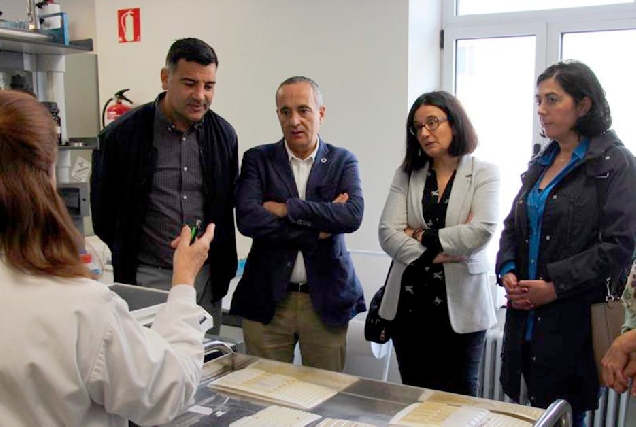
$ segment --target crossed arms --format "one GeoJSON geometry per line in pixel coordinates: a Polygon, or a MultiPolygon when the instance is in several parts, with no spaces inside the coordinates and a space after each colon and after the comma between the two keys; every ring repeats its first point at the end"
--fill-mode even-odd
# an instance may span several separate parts
{"type": "Polygon", "coordinates": [[[244,156],[237,188],[237,223],[239,231],[245,236],[279,246],[301,249],[312,247],[320,239],[324,239],[333,234],[348,233],[357,230],[361,224],[363,211],[363,201],[357,161],[352,154],[348,153],[338,174],[326,174],[326,184],[338,191],[334,197],[327,201],[303,200],[297,197],[290,198],[281,190],[275,191],[277,185],[283,183],[270,182],[276,174],[270,170],[271,166],[261,150],[253,149],[246,152],[244,156]]]}

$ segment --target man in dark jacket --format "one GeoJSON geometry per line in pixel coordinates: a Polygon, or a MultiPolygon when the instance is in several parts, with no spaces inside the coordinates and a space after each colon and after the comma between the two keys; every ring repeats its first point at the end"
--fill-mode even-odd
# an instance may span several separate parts
{"type": "Polygon", "coordinates": [[[154,101],[136,108],[106,127],[100,135],[100,149],[94,152],[91,182],[91,206],[94,231],[111,249],[115,281],[169,290],[171,278],[173,250],[169,247],[182,226],[201,220],[203,229],[209,223],[216,223],[215,237],[211,245],[207,264],[197,276],[195,285],[199,304],[214,316],[213,333],[218,333],[220,326],[221,300],[226,295],[229,282],[235,275],[237,260],[235,231],[233,215],[235,183],[238,169],[238,149],[236,132],[229,123],[209,108],[213,99],[218,61],[214,50],[202,40],[187,38],[178,40],[170,47],[161,76],[163,91],[154,101]]]}
{"type": "Polygon", "coordinates": [[[345,363],[348,322],[357,314],[366,310],[362,289],[345,243],[344,234],[356,231],[361,224],[364,205],[356,157],[347,150],[327,143],[317,135],[325,113],[320,88],[312,79],[296,75],[282,82],[276,93],[277,114],[284,138],[276,143],[257,146],[247,151],[244,156],[237,188],[237,221],[240,232],[253,240],[243,275],[232,298],[231,313],[244,317],[242,325],[248,354],[291,363],[298,342],[304,365],[341,372],[345,363]]]}

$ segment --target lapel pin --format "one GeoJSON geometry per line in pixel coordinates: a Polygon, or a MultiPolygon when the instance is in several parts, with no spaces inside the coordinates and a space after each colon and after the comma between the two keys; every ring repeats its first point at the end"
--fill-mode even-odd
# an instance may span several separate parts
{"type": "Polygon", "coordinates": [[[326,163],[327,161],[327,159],[323,157],[320,161],[322,162],[320,163],[326,163]]]}

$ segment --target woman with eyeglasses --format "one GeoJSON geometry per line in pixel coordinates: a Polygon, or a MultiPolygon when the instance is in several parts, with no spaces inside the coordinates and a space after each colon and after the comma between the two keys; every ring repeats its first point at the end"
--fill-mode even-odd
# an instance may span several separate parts
{"type": "Polygon", "coordinates": [[[0,90],[0,340],[3,350],[0,360],[0,426],[129,426],[128,419],[145,426],[169,422],[187,407],[197,388],[203,362],[203,337],[206,329],[199,324],[208,316],[196,303],[194,279],[207,257],[214,230],[210,224],[205,233],[191,245],[188,226],[183,227],[180,237],[172,242],[175,248],[172,286],[165,304],[158,312],[151,328],[142,327],[129,312],[127,304],[105,285],[94,280],[80,258],[77,242],[82,240],[56,190],[55,164],[58,151],[58,140],[52,115],[33,96],[18,91],[0,90]]]}
{"type": "Polygon", "coordinates": [[[634,158],[610,128],[612,119],[603,88],[590,68],[579,61],[563,61],[549,67],[537,78],[536,93],[537,110],[544,135],[550,141],[531,161],[521,180],[521,187],[505,220],[497,257],[496,268],[500,283],[505,287],[508,299],[504,337],[501,380],[505,393],[515,400],[519,400],[521,377],[525,380],[531,405],[544,408],[557,399],[566,399],[573,407],[573,426],[584,426],[585,411],[597,408],[599,383],[592,345],[590,305],[604,300],[607,285],[618,279],[622,270],[630,265],[635,243],[636,221],[636,171],[634,158]]]}
{"type": "Polygon", "coordinates": [[[500,176],[497,167],[471,156],[478,143],[476,133],[460,102],[452,95],[443,90],[422,94],[411,107],[406,123],[406,154],[394,177],[379,225],[380,246],[393,260],[379,314],[384,318],[392,321],[391,334],[403,383],[410,385],[475,396],[478,385],[478,372],[483,350],[485,331],[497,322],[488,279],[488,263],[485,248],[491,238],[497,223],[500,176]]]}

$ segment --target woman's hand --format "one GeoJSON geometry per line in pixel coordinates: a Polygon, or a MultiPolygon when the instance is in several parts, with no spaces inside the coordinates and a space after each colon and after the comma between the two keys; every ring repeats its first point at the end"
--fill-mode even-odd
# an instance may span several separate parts
{"type": "Polygon", "coordinates": [[[171,247],[176,248],[173,258],[173,270],[172,285],[183,284],[193,285],[196,277],[203,264],[207,260],[210,244],[214,237],[215,224],[209,224],[206,229],[205,233],[201,236],[191,245],[189,244],[191,235],[190,227],[186,225],[182,228],[181,235],[171,242],[171,247]]]}
{"type": "Polygon", "coordinates": [[[507,292],[518,287],[518,280],[515,274],[511,272],[507,273],[503,276],[501,281],[503,285],[507,292]]]}
{"type": "Polygon", "coordinates": [[[466,260],[466,257],[454,256],[449,255],[442,252],[437,255],[433,260],[433,264],[445,263],[449,263],[462,262],[466,260]]]}
{"type": "Polygon", "coordinates": [[[404,232],[407,236],[412,238],[416,240],[421,243],[422,241],[422,236],[424,232],[423,228],[414,229],[410,227],[406,226],[408,227],[404,229],[404,232]]]}
{"type": "Polygon", "coordinates": [[[522,280],[517,284],[521,288],[526,289],[525,296],[535,308],[549,303],[557,299],[557,297],[553,282],[547,282],[544,280],[522,280]]]}
{"type": "Polygon", "coordinates": [[[513,308],[520,310],[530,310],[534,308],[531,302],[526,295],[529,289],[519,286],[519,282],[515,274],[511,272],[508,272],[502,277],[501,281],[506,291],[506,297],[513,308]]]}

